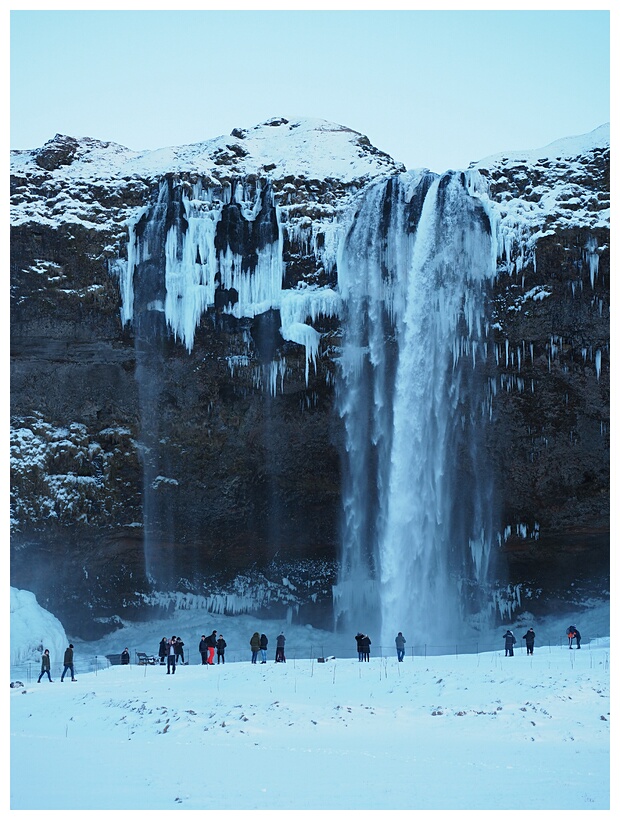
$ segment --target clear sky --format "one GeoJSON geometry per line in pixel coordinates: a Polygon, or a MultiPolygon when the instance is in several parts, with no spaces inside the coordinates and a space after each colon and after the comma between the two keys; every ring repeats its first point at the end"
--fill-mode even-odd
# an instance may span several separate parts
{"type": "Polygon", "coordinates": [[[556,139],[588,132],[610,120],[610,11],[594,2],[590,11],[562,9],[548,11],[446,10],[366,11],[354,8],[340,11],[248,10],[161,11],[13,10],[10,16],[10,148],[36,148],[58,133],[113,141],[137,150],[192,143],[229,133],[235,127],[251,127],[273,116],[322,118],[342,124],[368,136],[372,143],[409,167],[427,167],[435,171],[466,167],[470,162],[499,151],[540,147],[556,139]]]}

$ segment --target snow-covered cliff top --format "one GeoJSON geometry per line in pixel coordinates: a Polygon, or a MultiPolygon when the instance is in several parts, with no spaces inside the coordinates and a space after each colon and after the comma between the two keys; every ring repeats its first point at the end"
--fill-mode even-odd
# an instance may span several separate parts
{"type": "Polygon", "coordinates": [[[258,174],[276,179],[291,176],[313,179],[338,179],[344,182],[371,178],[403,169],[402,165],[372,146],[365,136],[346,127],[323,120],[306,118],[289,121],[284,118],[273,118],[250,129],[234,129],[231,135],[218,137],[194,144],[140,152],[133,151],[115,143],[58,135],[40,149],[11,152],[12,173],[24,174],[46,168],[56,175],[77,179],[136,176],[146,178],[172,172],[190,172],[221,178],[232,173],[239,175],[258,174]],[[46,164],[46,152],[50,159],[46,164]]]}
{"type": "Polygon", "coordinates": [[[584,156],[597,149],[610,148],[610,125],[607,123],[586,134],[559,139],[541,148],[496,153],[471,164],[469,167],[490,169],[495,166],[515,163],[522,164],[536,164],[540,161],[559,159],[565,160],[584,156]]]}

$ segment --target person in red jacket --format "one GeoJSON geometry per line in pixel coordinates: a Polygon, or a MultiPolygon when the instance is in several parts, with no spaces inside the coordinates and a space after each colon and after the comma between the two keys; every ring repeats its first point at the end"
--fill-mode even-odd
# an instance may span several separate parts
{"type": "Polygon", "coordinates": [[[207,641],[208,655],[207,661],[208,665],[213,665],[213,660],[217,642],[217,633],[214,629],[210,636],[207,637],[207,641]]]}

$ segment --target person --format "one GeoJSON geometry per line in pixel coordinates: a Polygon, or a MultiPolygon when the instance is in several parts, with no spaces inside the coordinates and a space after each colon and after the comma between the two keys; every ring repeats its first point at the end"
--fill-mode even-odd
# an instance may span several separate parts
{"type": "Polygon", "coordinates": [[[206,636],[202,634],[199,644],[199,652],[201,656],[201,661],[202,665],[206,665],[208,661],[207,662],[208,654],[208,646],[206,636]]]}
{"type": "Polygon", "coordinates": [[[526,649],[528,655],[532,655],[534,650],[535,633],[531,626],[527,631],[523,638],[526,642],[526,649]]]}
{"type": "Polygon", "coordinates": [[[371,640],[368,635],[364,634],[362,637],[360,644],[362,649],[363,660],[369,662],[371,640]]]}
{"type": "Polygon", "coordinates": [[[364,660],[364,654],[362,646],[362,640],[364,636],[362,632],[358,632],[355,637],[358,655],[358,661],[361,662],[364,660]]]}
{"type": "Polygon", "coordinates": [[[395,639],[397,654],[398,661],[401,662],[403,661],[405,653],[405,646],[406,640],[401,632],[399,632],[395,639]]]}
{"type": "Polygon", "coordinates": [[[576,641],[577,645],[577,649],[580,649],[581,636],[575,625],[570,625],[567,630],[567,634],[569,642],[569,649],[573,649],[573,641],[576,641]]]}
{"type": "Polygon", "coordinates": [[[260,636],[258,632],[254,632],[250,640],[250,645],[252,654],[251,661],[252,664],[256,664],[258,653],[260,649],[260,636]]]}
{"type": "Polygon", "coordinates": [[[41,671],[37,683],[40,683],[42,678],[44,674],[47,674],[48,679],[50,683],[54,681],[51,679],[50,670],[50,662],[49,649],[45,649],[42,656],[41,661],[41,671]]]}
{"type": "Polygon", "coordinates": [[[264,664],[267,662],[267,656],[268,638],[264,633],[260,635],[260,649],[262,658],[261,663],[264,664]]]}
{"type": "Polygon", "coordinates": [[[63,662],[64,666],[63,672],[61,676],[61,682],[65,681],[64,680],[65,675],[69,670],[71,673],[71,680],[74,681],[76,680],[74,673],[74,665],[73,652],[74,648],[73,644],[69,644],[69,647],[65,650],[63,662]]]}
{"type": "Polygon", "coordinates": [[[179,635],[177,636],[175,644],[175,664],[181,663],[180,664],[184,665],[184,653],[183,649],[184,643],[179,635]]]}
{"type": "Polygon", "coordinates": [[[166,637],[164,636],[160,642],[159,651],[160,665],[165,665],[166,659],[168,652],[168,642],[166,637]]]}
{"type": "Polygon", "coordinates": [[[215,629],[207,639],[208,651],[208,664],[213,666],[213,659],[216,647],[217,641],[217,633],[215,629]]]}
{"type": "Polygon", "coordinates": [[[276,647],[275,662],[286,662],[284,648],[286,639],[282,631],[277,637],[276,642],[276,647]]]}
{"type": "Polygon", "coordinates": [[[221,634],[220,635],[216,643],[217,651],[217,660],[218,666],[221,658],[222,665],[225,662],[225,652],[226,642],[221,634]]]}
{"type": "Polygon", "coordinates": [[[127,647],[125,647],[125,648],[121,654],[121,665],[125,665],[130,663],[130,655],[129,651],[127,647]]]}
{"type": "Polygon", "coordinates": [[[505,640],[505,656],[514,656],[514,644],[516,643],[516,639],[514,635],[511,630],[507,630],[503,637],[505,640]]]}
{"type": "Polygon", "coordinates": [[[176,636],[172,636],[170,640],[167,643],[167,674],[170,674],[172,668],[172,674],[175,674],[176,668],[176,657],[175,650],[176,636]]]}

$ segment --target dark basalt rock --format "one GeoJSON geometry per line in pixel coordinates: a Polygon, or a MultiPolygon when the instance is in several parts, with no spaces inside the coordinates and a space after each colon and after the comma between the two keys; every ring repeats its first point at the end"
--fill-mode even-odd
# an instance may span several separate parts
{"type": "MultiPolygon", "coordinates": [[[[39,602],[56,613],[73,635],[94,636],[99,620],[125,612],[137,618],[154,589],[144,561],[144,466],[152,456],[142,444],[139,327],[120,323],[120,284],[114,261],[126,253],[127,235],[121,217],[98,225],[59,222],[58,227],[35,220],[14,225],[11,234],[11,413],[13,432],[11,583],[36,592],[39,602]]],[[[311,621],[315,610],[324,622],[336,574],[341,527],[340,474],[341,427],[334,406],[334,360],[339,354],[339,321],[321,316],[314,325],[323,333],[318,360],[306,378],[305,350],[281,337],[277,310],[238,320],[228,313],[239,297],[235,289],[218,288],[214,306],[202,316],[191,354],[162,326],[156,359],[142,375],[158,386],[151,411],[162,431],[150,488],[160,501],[149,535],[153,571],[176,589],[205,595],[228,590],[236,577],[247,575],[274,586],[273,612],[293,604],[311,621]],[[282,574],[298,568],[296,594],[282,588],[282,574]],[[270,364],[276,352],[285,366],[275,377],[270,364]]],[[[518,274],[501,266],[492,293],[492,338],[493,418],[487,443],[488,464],[495,472],[505,538],[498,550],[505,562],[503,582],[544,589],[540,611],[574,584],[586,593],[606,594],[609,542],[609,230],[566,224],[537,239],[535,253],[518,274]],[[584,249],[595,238],[599,265],[593,282],[584,249]]],[[[279,237],[272,198],[288,207],[287,218],[307,226],[332,218],[334,206],[354,187],[341,182],[292,177],[265,182],[259,217],[250,224],[233,198],[217,228],[216,247],[238,253],[249,271],[256,265],[256,252],[279,237]]],[[[17,176],[12,181],[15,203],[65,194],[53,171],[74,161],[80,142],[58,135],[34,154],[41,177],[17,176]]],[[[114,186],[102,180],[75,195],[96,200],[107,215],[156,202],[161,180],[129,177],[114,186]]],[[[338,271],[325,271],[310,248],[283,224],[284,287],[305,283],[335,286],[338,271]]],[[[484,170],[493,198],[522,196],[536,202],[536,188],[547,171],[541,163],[529,179],[527,166],[484,170]]],[[[595,152],[580,172],[579,183],[594,213],[609,206],[609,152],[595,152]]],[[[188,227],[180,189],[196,180],[172,173],[167,179],[171,194],[164,223],[188,227]]],[[[136,301],[145,306],[164,296],[136,289],[136,301]]],[[[411,228],[419,220],[421,201],[410,204],[411,228]]],[[[238,162],[244,151],[231,144],[226,161],[238,162]]],[[[288,122],[276,117],[265,124],[276,127],[288,122]]],[[[385,195],[385,219],[389,219],[390,195],[385,195]]],[[[247,133],[235,128],[232,135],[242,140],[247,133]]]]}

